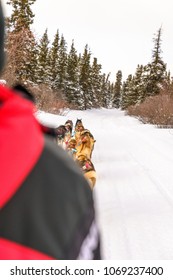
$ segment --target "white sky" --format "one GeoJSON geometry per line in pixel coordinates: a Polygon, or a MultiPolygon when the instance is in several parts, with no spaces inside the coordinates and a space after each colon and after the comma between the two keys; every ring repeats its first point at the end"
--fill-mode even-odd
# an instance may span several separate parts
{"type": "MultiPolygon", "coordinates": [[[[173,8],[173,0],[93,0],[51,0],[47,1],[43,0],[37,0],[35,4],[31,7],[35,15],[34,29],[39,36],[42,36],[46,28],[48,28],[49,38],[52,40],[58,28],[61,35],[63,34],[69,48],[73,38],[78,53],[82,53],[87,43],[93,55],[98,58],[98,63],[102,64],[102,70],[105,74],[111,72],[111,79],[113,80],[118,70],[122,70],[123,74],[123,79],[127,78],[128,74],[134,74],[138,64],[146,64],[150,61],[153,47],[153,39],[154,35],[162,25],[163,30],[162,39],[162,58],[173,76],[173,34],[172,30],[173,22],[172,12],[173,8]]],[[[1,0],[5,7],[6,0],[1,0]]],[[[9,8],[4,12],[8,13],[9,8]]]]}
{"type": "Polygon", "coordinates": [[[89,129],[96,140],[92,156],[92,160],[96,170],[97,178],[96,184],[94,188],[94,195],[97,214],[101,235],[103,259],[112,260],[173,260],[173,221],[172,217],[173,209],[173,177],[172,173],[173,159],[173,129],[159,129],[151,125],[143,124],[136,119],[125,115],[124,112],[116,109],[94,109],[83,111],[68,111],[67,116],[54,115],[42,112],[38,113],[37,118],[46,125],[57,127],[69,119],[75,124],[77,118],[81,118],[85,128],[89,129]]]}

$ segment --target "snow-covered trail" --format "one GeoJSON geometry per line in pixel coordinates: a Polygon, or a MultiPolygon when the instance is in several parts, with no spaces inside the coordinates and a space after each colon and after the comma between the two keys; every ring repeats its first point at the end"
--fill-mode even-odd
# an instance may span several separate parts
{"type": "Polygon", "coordinates": [[[172,170],[173,164],[173,130],[169,129],[157,129],[153,126],[140,124],[136,119],[124,115],[124,113],[118,110],[103,110],[93,110],[84,112],[74,111],[69,112],[66,118],[76,120],[77,117],[82,118],[84,124],[93,134],[96,140],[95,147],[93,154],[93,160],[97,173],[97,182],[94,192],[98,220],[101,232],[102,242],[102,251],[104,259],[173,259],[173,174],[172,170]]]}
{"type": "Polygon", "coordinates": [[[173,232],[173,221],[172,217],[173,209],[173,177],[172,173],[173,155],[173,135],[167,133],[165,140],[164,132],[149,126],[142,125],[132,118],[126,117],[116,114],[110,119],[106,114],[100,117],[99,121],[100,125],[99,130],[97,128],[96,138],[97,140],[94,160],[98,174],[98,178],[96,190],[100,225],[102,232],[103,252],[106,259],[173,259],[173,244],[172,240],[173,232]],[[100,137],[103,140],[99,141],[100,137]]]}

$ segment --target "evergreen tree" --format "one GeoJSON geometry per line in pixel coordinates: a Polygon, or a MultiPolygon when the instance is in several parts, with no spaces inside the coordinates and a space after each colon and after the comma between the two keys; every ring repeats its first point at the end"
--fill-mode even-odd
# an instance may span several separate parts
{"type": "Polygon", "coordinates": [[[32,33],[30,30],[24,29],[19,32],[14,34],[13,32],[8,33],[8,39],[6,44],[7,60],[7,67],[10,71],[13,77],[13,82],[23,83],[27,84],[26,83],[30,81],[32,82],[34,81],[34,77],[36,61],[36,57],[35,48],[36,44],[35,39],[32,33]]]}
{"type": "Polygon", "coordinates": [[[101,104],[101,107],[108,108],[110,104],[110,89],[109,91],[110,87],[109,80],[110,72],[107,76],[105,73],[102,75],[101,86],[101,96],[99,104],[101,104]]]}
{"type": "Polygon", "coordinates": [[[119,70],[116,75],[116,80],[113,91],[113,99],[112,104],[113,102],[113,107],[118,108],[119,108],[120,104],[121,87],[122,85],[122,72],[119,70]]]}
{"type": "Polygon", "coordinates": [[[24,62],[22,66],[26,74],[25,75],[25,79],[22,78],[23,83],[25,80],[25,85],[28,81],[28,83],[32,82],[35,83],[36,81],[36,77],[37,73],[36,72],[37,64],[37,60],[38,52],[37,45],[34,34],[31,32],[26,30],[26,34],[25,39],[26,39],[25,46],[25,50],[23,54],[25,54],[25,60],[22,62],[24,62]]]}
{"type": "Polygon", "coordinates": [[[65,85],[66,91],[65,89],[67,101],[71,104],[74,105],[80,105],[79,101],[80,97],[79,82],[79,69],[78,64],[79,60],[76,49],[75,49],[74,45],[74,41],[73,40],[71,47],[68,57],[67,64],[66,83],[66,87],[65,85]]]}
{"type": "Polygon", "coordinates": [[[132,88],[133,78],[131,74],[130,74],[127,79],[123,84],[122,88],[121,99],[120,103],[121,107],[123,110],[127,108],[128,106],[132,105],[131,94],[132,88]]]}
{"type": "Polygon", "coordinates": [[[52,87],[53,87],[55,79],[56,79],[56,77],[58,70],[58,60],[59,44],[60,39],[59,34],[59,32],[58,29],[55,35],[54,40],[50,49],[49,55],[48,58],[48,62],[50,70],[50,82],[52,87]]]}
{"type": "Polygon", "coordinates": [[[97,58],[94,58],[93,63],[91,69],[91,78],[92,94],[92,106],[95,107],[99,107],[100,104],[99,103],[101,92],[101,83],[102,79],[101,72],[101,65],[97,63],[97,58]]]}
{"type": "Polygon", "coordinates": [[[30,7],[36,0],[8,0],[7,4],[12,6],[12,13],[10,18],[8,18],[8,22],[9,26],[13,31],[17,32],[23,29],[30,29],[30,26],[33,22],[34,15],[30,7]]]}
{"type": "Polygon", "coordinates": [[[6,48],[8,60],[7,62],[7,66],[10,70],[13,76],[14,82],[19,82],[26,83],[30,81],[34,81],[34,75],[36,60],[35,62],[36,56],[35,48],[36,44],[35,37],[30,28],[30,26],[33,22],[34,15],[29,7],[36,1],[34,0],[8,0],[8,4],[12,6],[13,10],[12,11],[11,17],[9,17],[7,21],[8,23],[7,43],[6,48]]]}
{"type": "Polygon", "coordinates": [[[155,38],[153,40],[154,44],[154,48],[152,52],[152,62],[147,65],[146,70],[148,74],[147,77],[148,78],[146,82],[146,90],[147,96],[154,95],[158,94],[160,90],[161,85],[164,80],[166,76],[166,65],[163,61],[161,57],[161,39],[162,29],[160,28],[157,33],[155,38]]]}
{"type": "Polygon", "coordinates": [[[138,103],[140,103],[144,100],[145,96],[145,91],[144,74],[144,69],[145,69],[142,65],[138,65],[134,76],[133,79],[133,83],[131,85],[131,93],[130,100],[131,98],[130,105],[134,105],[138,103]]]}
{"type": "Polygon", "coordinates": [[[80,77],[79,82],[81,90],[81,108],[87,110],[85,109],[91,108],[92,104],[91,87],[91,71],[90,60],[91,54],[89,50],[88,51],[88,47],[86,44],[83,55],[81,58],[80,63],[80,77]]]}
{"type": "Polygon", "coordinates": [[[63,35],[61,35],[61,38],[58,53],[58,57],[56,66],[57,74],[56,72],[56,77],[53,83],[53,87],[56,89],[62,90],[64,93],[66,81],[65,79],[66,79],[67,61],[67,49],[66,42],[63,35]]]}
{"type": "Polygon", "coordinates": [[[38,56],[37,73],[37,83],[48,83],[49,81],[49,76],[50,76],[48,64],[49,46],[49,41],[47,31],[47,29],[46,29],[40,41],[40,43],[38,47],[38,56]]]}
{"type": "Polygon", "coordinates": [[[109,80],[109,77],[110,73],[107,77],[106,90],[106,108],[110,108],[108,109],[112,108],[112,103],[113,99],[112,101],[113,91],[113,82],[112,84],[109,80]]]}
{"type": "Polygon", "coordinates": [[[101,93],[99,97],[99,105],[102,107],[106,107],[106,75],[104,72],[101,77],[101,93]]]}

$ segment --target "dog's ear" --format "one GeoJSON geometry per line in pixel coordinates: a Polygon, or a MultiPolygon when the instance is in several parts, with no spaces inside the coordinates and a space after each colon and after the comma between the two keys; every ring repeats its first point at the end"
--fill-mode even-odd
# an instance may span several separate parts
{"type": "Polygon", "coordinates": [[[82,125],[82,119],[77,118],[75,125],[75,129],[78,125],[82,125]]]}

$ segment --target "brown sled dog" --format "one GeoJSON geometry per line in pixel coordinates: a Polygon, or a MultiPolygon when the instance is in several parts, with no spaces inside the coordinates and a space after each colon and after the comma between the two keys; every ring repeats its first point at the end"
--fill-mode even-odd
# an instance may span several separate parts
{"type": "Polygon", "coordinates": [[[77,151],[76,155],[77,157],[82,154],[83,155],[87,156],[85,157],[91,159],[93,148],[94,150],[94,145],[95,141],[93,136],[90,132],[90,131],[86,129],[82,131],[80,135],[80,140],[79,140],[77,145],[76,147],[77,151]]]}
{"type": "Polygon", "coordinates": [[[84,174],[85,179],[86,178],[90,185],[91,189],[93,189],[96,183],[96,172],[93,164],[90,159],[89,159],[84,155],[80,154],[79,156],[78,154],[77,161],[84,174]]]}

